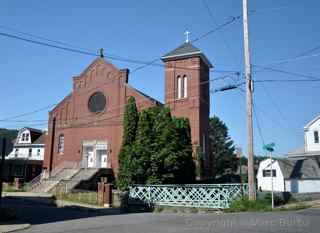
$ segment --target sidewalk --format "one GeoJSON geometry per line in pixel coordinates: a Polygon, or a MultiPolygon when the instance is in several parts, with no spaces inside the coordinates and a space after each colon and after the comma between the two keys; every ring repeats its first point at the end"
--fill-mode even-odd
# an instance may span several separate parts
{"type": "Polygon", "coordinates": [[[3,194],[3,198],[18,199],[26,202],[30,202],[38,204],[49,205],[55,205],[55,200],[53,195],[51,194],[45,193],[41,193],[23,192],[4,192],[3,194]]]}
{"type": "Polygon", "coordinates": [[[21,230],[29,228],[31,225],[27,223],[24,223],[16,221],[8,221],[4,222],[0,222],[0,233],[4,233],[11,232],[19,230],[21,230]]]}

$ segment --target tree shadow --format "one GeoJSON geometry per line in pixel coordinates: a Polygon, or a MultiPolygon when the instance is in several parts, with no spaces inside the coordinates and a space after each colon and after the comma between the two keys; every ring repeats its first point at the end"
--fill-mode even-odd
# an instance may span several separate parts
{"type": "Polygon", "coordinates": [[[95,217],[111,215],[132,214],[141,212],[141,208],[137,211],[129,211],[125,209],[119,208],[106,208],[96,209],[84,207],[74,206],[58,207],[52,203],[48,203],[48,198],[39,197],[36,202],[30,198],[26,197],[10,198],[12,197],[4,197],[2,201],[2,206],[14,212],[17,220],[34,225],[50,223],[64,221],[72,220],[95,217]]]}

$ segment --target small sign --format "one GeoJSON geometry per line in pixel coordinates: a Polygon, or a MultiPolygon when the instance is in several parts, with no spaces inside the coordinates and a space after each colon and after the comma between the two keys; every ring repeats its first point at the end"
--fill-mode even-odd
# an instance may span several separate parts
{"type": "Polygon", "coordinates": [[[263,146],[264,151],[265,150],[269,152],[273,152],[274,151],[275,143],[270,143],[263,146]]]}

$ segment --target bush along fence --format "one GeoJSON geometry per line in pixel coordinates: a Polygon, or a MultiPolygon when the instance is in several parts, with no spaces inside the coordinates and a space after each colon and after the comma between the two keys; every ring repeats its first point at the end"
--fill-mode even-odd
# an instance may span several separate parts
{"type": "Polygon", "coordinates": [[[138,204],[157,205],[190,207],[205,208],[224,209],[229,208],[231,201],[237,198],[241,198],[242,196],[247,195],[247,184],[200,184],[202,185],[194,184],[188,185],[135,185],[130,187],[128,204],[133,205],[138,204]]]}

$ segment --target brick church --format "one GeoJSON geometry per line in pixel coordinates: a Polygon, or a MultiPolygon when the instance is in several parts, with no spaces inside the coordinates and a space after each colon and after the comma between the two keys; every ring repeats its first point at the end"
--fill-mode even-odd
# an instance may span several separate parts
{"type": "Polygon", "coordinates": [[[195,152],[199,147],[204,154],[204,167],[209,170],[208,147],[208,125],[210,106],[209,81],[209,70],[213,67],[204,54],[190,43],[186,42],[161,58],[164,63],[165,75],[165,103],[163,104],[129,85],[129,70],[117,68],[102,57],[96,59],[78,76],[73,77],[73,90],[53,109],[49,113],[48,133],[43,168],[45,172],[52,172],[59,169],[72,167],[103,168],[111,170],[116,177],[119,168],[118,157],[122,142],[124,109],[129,96],[133,96],[136,100],[138,110],[160,105],[165,105],[169,107],[173,116],[180,117],[187,117],[190,122],[193,148],[195,152]]]}

